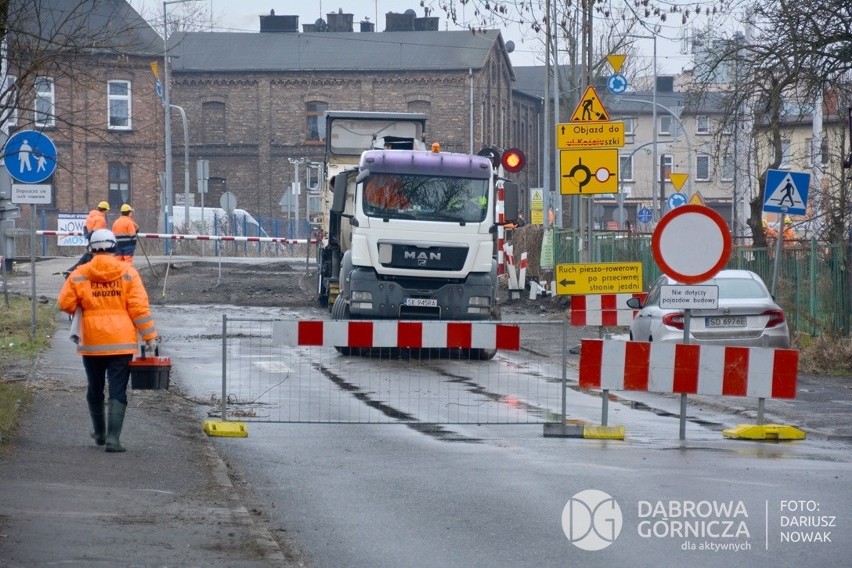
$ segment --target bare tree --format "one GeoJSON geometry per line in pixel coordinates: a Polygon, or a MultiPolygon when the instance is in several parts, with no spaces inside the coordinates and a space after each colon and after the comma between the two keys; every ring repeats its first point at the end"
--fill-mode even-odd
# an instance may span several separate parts
{"type": "MultiPolygon", "coordinates": [[[[783,156],[782,140],[789,125],[812,119],[815,110],[825,108],[836,114],[839,100],[850,100],[850,76],[852,62],[852,6],[830,0],[776,0],[768,3],[758,1],[743,5],[745,33],[732,37],[711,36],[706,40],[714,43],[716,53],[695,70],[699,94],[718,90],[724,93],[724,126],[718,135],[724,137],[724,132],[739,132],[743,124],[751,126],[745,134],[750,136],[749,168],[739,168],[740,175],[750,175],[753,191],[748,222],[755,246],[767,246],[761,225],[767,170],[781,167],[783,156]],[[731,74],[722,72],[724,68],[735,70],[733,81],[721,88],[717,78],[731,74]],[[823,103],[825,93],[836,103],[828,106],[823,103]]],[[[820,204],[822,235],[830,240],[842,239],[849,227],[849,184],[844,173],[827,186],[830,196],[819,193],[812,198],[820,204]]],[[[827,153],[842,155],[842,148],[824,148],[827,153]]]]}

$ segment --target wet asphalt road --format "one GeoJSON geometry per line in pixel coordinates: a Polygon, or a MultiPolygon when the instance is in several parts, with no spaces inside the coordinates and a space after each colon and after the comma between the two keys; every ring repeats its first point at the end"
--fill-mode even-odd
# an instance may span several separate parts
{"type": "MultiPolygon", "coordinates": [[[[612,423],[627,424],[627,439],[620,441],[544,438],[540,425],[449,425],[455,436],[446,437],[398,424],[365,425],[249,423],[249,438],[215,439],[216,450],[237,471],[250,496],[269,518],[272,528],[287,532],[313,566],[530,566],[578,564],[589,566],[847,566],[852,547],[847,531],[852,494],[849,476],[852,454],[847,442],[849,393],[820,378],[802,378],[799,400],[783,403],[767,402],[768,419],[794,420],[810,432],[809,439],[789,444],[724,440],[718,430],[752,418],[754,401],[693,400],[685,442],[677,441],[676,398],[656,395],[636,396],[611,405],[612,423]],[[602,491],[614,498],[618,511],[595,502],[588,490],[602,491]],[[821,524],[830,526],[802,527],[802,521],[821,524]]],[[[156,317],[174,361],[173,380],[199,402],[219,390],[221,312],[238,308],[212,307],[196,309],[157,308],[156,317]]],[[[593,418],[600,411],[598,398],[570,389],[571,413],[593,418]]],[[[240,314],[291,317],[298,314],[239,308],[240,314]]],[[[199,420],[211,407],[199,403],[199,420]]]]}

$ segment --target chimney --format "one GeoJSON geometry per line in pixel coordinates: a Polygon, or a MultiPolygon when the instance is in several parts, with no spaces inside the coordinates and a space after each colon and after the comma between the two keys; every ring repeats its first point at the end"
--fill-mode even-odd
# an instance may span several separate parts
{"type": "Polygon", "coordinates": [[[344,14],[341,8],[338,13],[327,13],[328,31],[331,32],[353,32],[353,14],[344,14]]]}
{"type": "Polygon", "coordinates": [[[269,15],[260,15],[260,32],[289,33],[298,33],[298,15],[285,15],[279,16],[275,15],[274,10],[271,10],[269,15]]]}

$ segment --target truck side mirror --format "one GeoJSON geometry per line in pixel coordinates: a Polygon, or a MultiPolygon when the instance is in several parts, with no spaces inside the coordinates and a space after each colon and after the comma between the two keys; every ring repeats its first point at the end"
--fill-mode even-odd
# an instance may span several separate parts
{"type": "Polygon", "coordinates": [[[333,195],[331,208],[331,212],[339,214],[343,213],[345,206],[346,194],[348,179],[348,174],[344,172],[335,176],[332,181],[333,195]]]}

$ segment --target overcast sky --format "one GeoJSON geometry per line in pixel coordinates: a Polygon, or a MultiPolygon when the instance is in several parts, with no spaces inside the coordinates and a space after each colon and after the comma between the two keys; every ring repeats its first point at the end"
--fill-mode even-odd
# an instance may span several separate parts
{"type": "MultiPolygon", "coordinates": [[[[212,13],[213,30],[219,31],[259,32],[259,16],[269,14],[272,9],[276,15],[298,15],[300,32],[302,24],[312,24],[319,18],[327,19],[327,13],[341,11],[353,14],[356,32],[360,21],[367,19],[377,24],[376,31],[383,31],[385,27],[385,12],[401,13],[408,9],[413,9],[418,16],[424,16],[424,8],[420,6],[420,0],[194,0],[183,4],[170,2],[168,8],[170,13],[186,10],[193,6],[203,7],[208,14],[212,13]]],[[[664,37],[677,38],[681,31],[680,18],[676,16],[669,19],[678,21],[661,29],[657,47],[657,64],[659,74],[674,74],[691,65],[690,56],[680,54],[678,41],[668,41],[664,37]]],[[[534,32],[514,26],[500,27],[505,42],[512,41],[516,46],[510,57],[514,66],[540,65],[540,45],[534,32]]],[[[163,3],[157,0],[130,0],[131,4],[162,33],[161,15],[163,3]]],[[[452,24],[440,8],[436,8],[430,15],[439,17],[439,29],[460,29],[452,24]]],[[[652,59],[653,43],[649,40],[642,40],[643,56],[652,59]]],[[[473,14],[458,12],[459,20],[473,19],[473,14]]],[[[688,5],[705,4],[706,0],[691,0],[688,5]]],[[[458,9],[472,10],[470,1],[466,8],[457,2],[458,9]]],[[[439,6],[440,2],[433,0],[425,3],[439,6]]],[[[680,3],[686,0],[675,0],[680,3]]]]}

